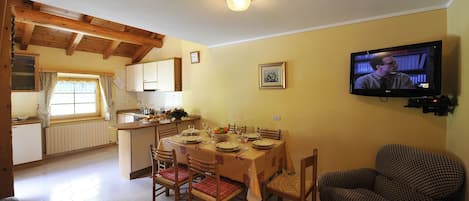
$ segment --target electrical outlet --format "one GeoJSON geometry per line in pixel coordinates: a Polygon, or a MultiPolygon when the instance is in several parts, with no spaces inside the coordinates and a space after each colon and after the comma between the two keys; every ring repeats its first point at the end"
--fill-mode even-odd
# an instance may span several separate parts
{"type": "Polygon", "coordinates": [[[275,121],[280,121],[281,120],[281,116],[279,115],[275,115],[271,118],[275,121]]]}

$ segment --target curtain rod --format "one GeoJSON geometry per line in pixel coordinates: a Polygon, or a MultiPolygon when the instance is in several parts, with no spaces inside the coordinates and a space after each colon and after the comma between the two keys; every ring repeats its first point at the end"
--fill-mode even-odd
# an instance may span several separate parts
{"type": "Polygon", "coordinates": [[[84,74],[102,75],[110,76],[114,76],[114,73],[106,72],[98,72],[90,71],[72,70],[68,70],[50,69],[41,68],[40,67],[39,72],[50,72],[67,73],[84,74]]]}

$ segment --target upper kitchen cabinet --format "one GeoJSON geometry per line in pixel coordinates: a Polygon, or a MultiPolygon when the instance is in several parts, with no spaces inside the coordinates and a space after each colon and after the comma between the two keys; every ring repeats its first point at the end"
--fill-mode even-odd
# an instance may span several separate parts
{"type": "Polygon", "coordinates": [[[38,62],[38,55],[30,54],[15,54],[14,61],[13,59],[12,74],[11,80],[12,86],[12,91],[39,91],[39,85],[38,62]]]}
{"type": "Polygon", "coordinates": [[[143,66],[143,90],[157,90],[158,88],[158,62],[151,62],[149,63],[144,63],[143,66]]]}
{"type": "Polygon", "coordinates": [[[182,91],[181,64],[181,58],[175,58],[173,59],[165,60],[157,62],[158,64],[158,91],[182,91]]]}
{"type": "Polygon", "coordinates": [[[127,90],[130,91],[139,91],[137,92],[146,91],[182,91],[181,64],[181,58],[174,58],[170,59],[140,64],[136,64],[127,66],[127,90]]]}
{"type": "Polygon", "coordinates": [[[143,64],[134,64],[132,65],[128,65],[126,68],[126,87],[127,91],[140,92],[144,91],[143,90],[143,64]]]}

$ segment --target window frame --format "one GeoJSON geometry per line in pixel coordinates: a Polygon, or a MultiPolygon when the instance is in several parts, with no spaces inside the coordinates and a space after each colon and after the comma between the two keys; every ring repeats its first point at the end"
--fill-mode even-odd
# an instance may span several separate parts
{"type": "MultiPolygon", "coordinates": [[[[90,118],[94,118],[101,117],[101,113],[102,103],[101,99],[100,83],[98,78],[88,78],[68,77],[58,77],[57,82],[62,81],[78,81],[95,82],[96,84],[96,112],[94,113],[87,113],[68,115],[54,115],[54,117],[51,113],[51,121],[73,120],[77,120],[90,118]]],[[[56,93],[54,89],[53,95],[56,93]]],[[[51,108],[53,104],[51,102],[51,108]]]]}

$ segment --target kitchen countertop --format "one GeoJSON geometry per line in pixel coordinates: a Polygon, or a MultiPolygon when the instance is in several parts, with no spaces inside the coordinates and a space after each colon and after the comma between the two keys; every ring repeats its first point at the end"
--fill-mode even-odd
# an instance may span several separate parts
{"type": "Polygon", "coordinates": [[[41,120],[37,117],[31,117],[25,120],[17,121],[12,121],[12,126],[23,125],[28,124],[41,123],[41,120]]]}
{"type": "Polygon", "coordinates": [[[192,116],[189,116],[189,117],[182,120],[176,120],[171,122],[165,123],[153,122],[143,123],[139,121],[127,123],[124,123],[116,124],[115,128],[118,130],[128,130],[144,128],[150,127],[154,127],[159,125],[163,125],[175,123],[178,123],[186,121],[199,120],[200,118],[200,116],[196,115],[192,116]]]}

